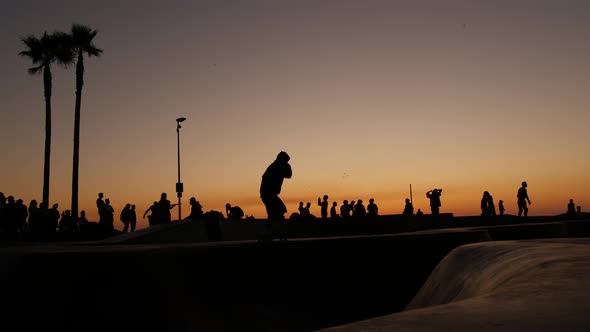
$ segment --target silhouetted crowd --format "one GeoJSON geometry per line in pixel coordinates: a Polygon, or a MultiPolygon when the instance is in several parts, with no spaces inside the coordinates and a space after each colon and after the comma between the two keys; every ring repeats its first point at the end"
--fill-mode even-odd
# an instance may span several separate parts
{"type": "MultiPolygon", "coordinates": [[[[16,199],[12,196],[6,196],[0,192],[0,238],[6,240],[38,240],[75,239],[75,234],[90,229],[85,210],[80,211],[80,215],[76,220],[69,210],[59,211],[57,202],[50,207],[44,202],[39,203],[35,200],[31,200],[27,208],[22,199],[16,199]]],[[[292,213],[288,219],[292,221],[325,220],[370,220],[379,216],[379,209],[374,198],[370,198],[366,207],[362,199],[352,200],[343,200],[340,206],[335,200],[330,204],[328,195],[316,198],[319,209],[319,218],[310,212],[313,203],[300,201],[296,212],[292,213]]],[[[255,218],[246,216],[241,207],[226,203],[225,214],[214,210],[203,212],[203,206],[192,196],[189,201],[191,207],[190,214],[187,219],[204,221],[211,238],[215,239],[220,232],[219,222],[223,220],[231,221],[250,220],[255,218]]],[[[171,209],[178,205],[168,201],[166,193],[162,193],[159,200],[154,202],[143,214],[143,219],[147,216],[150,226],[171,223],[171,209]]],[[[104,198],[104,193],[99,193],[96,202],[99,217],[97,231],[114,233],[114,220],[115,212],[108,198],[104,198]]],[[[284,219],[283,215],[287,210],[278,196],[281,186],[271,185],[271,189],[266,189],[264,201],[269,204],[271,214],[274,214],[276,219],[284,219]]],[[[136,208],[134,204],[127,203],[120,213],[119,218],[124,226],[122,232],[134,232],[137,224],[136,208]]],[[[524,180],[517,192],[518,217],[527,217],[530,201],[527,190],[528,185],[524,180]]],[[[432,220],[436,222],[440,213],[442,189],[435,188],[425,193],[429,200],[432,220]]],[[[481,217],[496,217],[496,206],[493,198],[489,191],[484,191],[481,201],[481,217]]],[[[402,215],[408,220],[414,216],[420,217],[424,214],[419,208],[415,213],[411,200],[406,197],[402,215]]],[[[574,221],[581,212],[581,207],[576,205],[570,198],[567,208],[566,217],[574,221]]],[[[282,182],[282,176],[290,174],[290,168],[284,171],[285,166],[269,167],[270,172],[288,172],[277,176],[282,182]]],[[[498,201],[499,216],[504,215],[505,209],[503,200],[498,201]]],[[[285,164],[288,160],[286,154],[278,157],[276,162],[285,164]]],[[[266,222],[269,228],[272,221],[269,217],[266,222]]]]}
{"type": "MultiPolygon", "coordinates": [[[[360,219],[376,217],[378,216],[378,207],[373,198],[369,199],[369,204],[365,207],[362,199],[347,201],[349,200],[344,200],[338,210],[338,203],[333,201],[328,216],[329,196],[324,194],[323,198],[318,198],[317,205],[320,206],[320,220],[335,219],[360,219]]],[[[310,212],[311,202],[307,202],[304,207],[304,202],[299,202],[298,211],[290,215],[290,220],[300,220],[319,219],[310,212]]]]}
{"type": "Polygon", "coordinates": [[[35,200],[31,200],[28,207],[24,203],[22,199],[16,199],[12,196],[6,196],[0,192],[0,236],[6,240],[55,240],[59,238],[69,238],[71,234],[79,231],[87,222],[84,211],[82,211],[80,216],[77,221],[71,214],[70,210],[66,210],[60,213],[58,204],[53,204],[51,208],[44,202],[39,203],[35,200]]]}

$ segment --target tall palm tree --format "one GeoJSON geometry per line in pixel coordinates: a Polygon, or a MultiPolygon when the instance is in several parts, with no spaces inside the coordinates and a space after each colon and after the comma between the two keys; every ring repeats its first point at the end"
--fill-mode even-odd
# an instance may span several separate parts
{"type": "Polygon", "coordinates": [[[72,196],[71,205],[72,215],[76,220],[78,217],[78,186],[79,164],[80,126],[80,115],[84,73],[84,57],[85,53],[89,57],[96,56],[100,56],[103,51],[93,44],[93,38],[97,35],[98,31],[86,26],[78,24],[73,24],[71,28],[71,33],[68,38],[69,44],[69,48],[76,59],[76,76],[75,109],[74,136],[73,167],[72,190],[72,196]]]}
{"type": "Polygon", "coordinates": [[[27,47],[24,51],[19,52],[19,55],[30,58],[34,66],[28,69],[29,74],[36,74],[43,73],[44,94],[45,102],[45,143],[44,160],[43,191],[42,196],[43,202],[49,203],[50,167],[51,141],[51,109],[52,81],[51,64],[55,62],[65,64],[70,61],[67,54],[62,46],[61,41],[64,35],[63,33],[59,32],[49,35],[45,32],[41,38],[30,35],[21,39],[22,43],[27,47]]]}

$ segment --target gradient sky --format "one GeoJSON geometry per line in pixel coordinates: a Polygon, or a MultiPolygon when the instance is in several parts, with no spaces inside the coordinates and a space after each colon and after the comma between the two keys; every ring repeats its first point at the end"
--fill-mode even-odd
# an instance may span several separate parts
{"type": "MultiPolygon", "coordinates": [[[[294,177],[284,183],[282,196],[290,212],[295,212],[299,201],[314,203],[312,213],[319,215],[316,197],[326,194],[336,201],[375,198],[382,214],[400,214],[412,183],[414,207],[429,212],[425,191],[443,187],[441,211],[462,215],[479,215],[482,192],[488,189],[496,201],[503,199],[509,215],[516,213],[516,193],[522,180],[529,182],[530,215],[552,215],[565,212],[570,197],[585,211],[590,207],[590,131],[590,1],[218,1],[55,1],[3,0],[0,35],[0,135],[3,170],[0,174],[0,191],[24,200],[41,199],[44,139],[44,105],[42,75],[28,76],[30,61],[17,55],[24,47],[19,38],[57,30],[68,31],[72,23],[82,23],[99,31],[94,44],[105,51],[101,57],[87,60],[81,113],[80,206],[92,221],[97,219],[95,200],[98,192],[104,192],[115,208],[117,229],[122,226],[117,217],[125,203],[137,204],[138,216],[165,191],[175,204],[177,173],[176,117],[187,117],[181,130],[181,179],[184,183],[183,216],[189,213],[188,198],[195,196],[207,210],[224,211],[224,203],[241,206],[247,215],[266,217],[258,192],[262,173],[282,149],[290,154],[294,177]]],[[[74,70],[54,67],[53,124],[50,201],[60,203],[60,210],[70,209],[74,110],[74,70]]]]}

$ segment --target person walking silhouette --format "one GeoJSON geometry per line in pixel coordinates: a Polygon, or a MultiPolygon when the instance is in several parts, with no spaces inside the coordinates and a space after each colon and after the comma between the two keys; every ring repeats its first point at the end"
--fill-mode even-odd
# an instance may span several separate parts
{"type": "Polygon", "coordinates": [[[154,201],[152,205],[145,211],[143,215],[144,220],[146,216],[149,212],[148,218],[148,222],[150,226],[154,225],[157,223],[158,219],[158,202],[154,201]]]}
{"type": "Polygon", "coordinates": [[[524,214],[525,219],[528,215],[528,212],[527,201],[530,206],[531,202],[528,195],[527,189],[528,185],[526,181],[521,182],[521,188],[519,188],[517,195],[517,203],[519,211],[518,214],[520,218],[524,212],[524,214]]]}
{"type": "Polygon", "coordinates": [[[120,220],[124,225],[124,227],[122,231],[124,233],[128,232],[128,231],[130,224],[130,218],[131,204],[129,203],[127,203],[120,213],[120,220]]]}

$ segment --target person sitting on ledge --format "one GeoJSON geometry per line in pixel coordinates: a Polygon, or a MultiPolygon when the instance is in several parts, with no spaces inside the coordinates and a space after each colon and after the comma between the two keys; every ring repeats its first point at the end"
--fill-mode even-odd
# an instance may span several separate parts
{"type": "Polygon", "coordinates": [[[414,212],[414,209],[412,204],[409,198],[406,198],[405,200],[405,204],[404,209],[402,213],[402,215],[407,216],[412,216],[414,212]]]}
{"type": "Polygon", "coordinates": [[[374,199],[372,198],[370,198],[369,203],[367,207],[367,216],[370,217],[374,217],[378,216],[378,206],[374,203],[374,199]]]}
{"type": "Polygon", "coordinates": [[[198,220],[202,218],[203,217],[203,213],[202,206],[199,201],[197,201],[195,197],[191,197],[189,201],[189,203],[191,206],[191,212],[189,216],[189,219],[193,220],[198,220]]]}
{"type": "Polygon", "coordinates": [[[225,205],[227,217],[230,221],[236,221],[241,219],[244,215],[244,213],[242,209],[238,206],[233,206],[233,208],[229,202],[225,205]]]}
{"type": "Polygon", "coordinates": [[[334,201],[330,210],[330,218],[333,219],[338,219],[339,215],[338,215],[336,207],[337,207],[337,203],[338,202],[334,201]]]}

